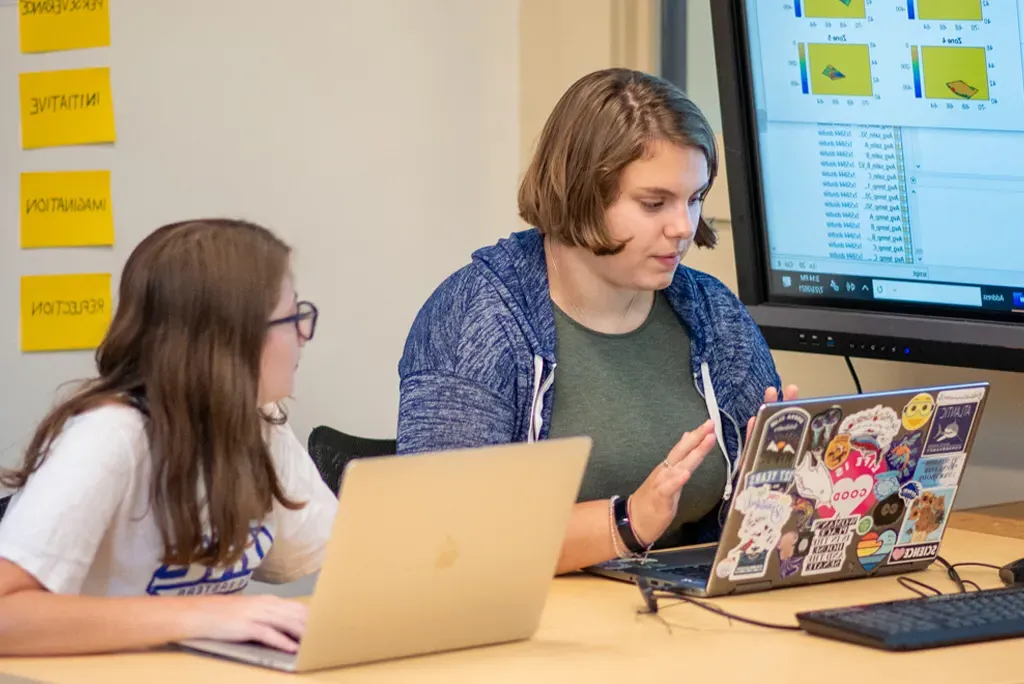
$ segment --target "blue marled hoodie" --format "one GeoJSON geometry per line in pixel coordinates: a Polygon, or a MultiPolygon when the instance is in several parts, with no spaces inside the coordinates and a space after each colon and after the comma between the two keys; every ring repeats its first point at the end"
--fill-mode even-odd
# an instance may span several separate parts
{"type": "MultiPolygon", "coordinates": [[[[555,327],[542,237],[537,230],[525,230],[473,254],[472,261],[441,284],[420,311],[409,334],[399,368],[401,387],[398,432],[398,453],[412,453],[546,439],[556,384],[555,327]]],[[[761,405],[765,388],[781,386],[768,346],[742,304],[719,280],[700,272],[680,266],[665,295],[690,333],[693,381],[707,403],[731,475],[742,446],[744,425],[761,405]]],[[[717,538],[721,517],[714,514],[699,541],[717,538]]],[[[729,499],[733,484],[730,476],[723,499],[729,499]]]]}

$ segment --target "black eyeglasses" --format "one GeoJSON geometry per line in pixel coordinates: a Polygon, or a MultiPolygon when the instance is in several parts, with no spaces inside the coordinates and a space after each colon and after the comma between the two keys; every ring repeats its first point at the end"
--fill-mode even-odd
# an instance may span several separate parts
{"type": "Polygon", "coordinates": [[[318,315],[318,310],[315,305],[307,301],[301,301],[297,303],[297,310],[295,314],[277,319],[269,321],[268,327],[286,324],[294,324],[298,334],[304,341],[310,341],[313,337],[315,332],[318,315]]]}

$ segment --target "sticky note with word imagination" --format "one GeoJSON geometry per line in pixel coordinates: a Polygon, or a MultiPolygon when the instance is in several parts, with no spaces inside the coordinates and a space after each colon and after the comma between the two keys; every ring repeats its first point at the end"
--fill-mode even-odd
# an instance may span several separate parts
{"type": "Polygon", "coordinates": [[[21,351],[30,352],[95,349],[102,341],[111,321],[112,311],[111,274],[64,274],[21,276],[21,351]]]}
{"type": "Polygon", "coordinates": [[[110,46],[109,6],[107,0],[19,0],[20,39],[22,53],[34,53],[110,46]]]}
{"type": "Polygon", "coordinates": [[[22,144],[23,149],[115,142],[116,136],[109,67],[25,73],[19,74],[22,144]]]}
{"type": "Polygon", "coordinates": [[[68,247],[84,246],[105,246],[114,244],[114,227],[111,200],[110,171],[73,171],[69,172],[25,172],[21,174],[20,231],[22,248],[68,247]]]}

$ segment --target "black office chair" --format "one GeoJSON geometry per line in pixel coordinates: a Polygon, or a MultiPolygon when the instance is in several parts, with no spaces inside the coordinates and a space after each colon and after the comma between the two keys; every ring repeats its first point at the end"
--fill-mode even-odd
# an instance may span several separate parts
{"type": "Polygon", "coordinates": [[[337,494],[340,488],[342,473],[349,460],[363,457],[393,455],[396,451],[396,440],[363,438],[346,434],[327,426],[318,426],[311,431],[308,440],[308,450],[323,479],[330,489],[337,494]]]}
{"type": "Polygon", "coordinates": [[[13,495],[8,495],[0,498],[0,519],[2,519],[10,502],[13,495]]]}

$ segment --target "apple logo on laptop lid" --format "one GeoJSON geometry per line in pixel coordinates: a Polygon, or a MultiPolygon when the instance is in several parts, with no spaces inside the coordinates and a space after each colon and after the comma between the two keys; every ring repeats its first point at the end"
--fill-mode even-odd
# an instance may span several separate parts
{"type": "Polygon", "coordinates": [[[454,539],[449,535],[447,535],[441,545],[435,563],[436,570],[445,570],[453,566],[459,558],[459,551],[458,546],[454,539]]]}

